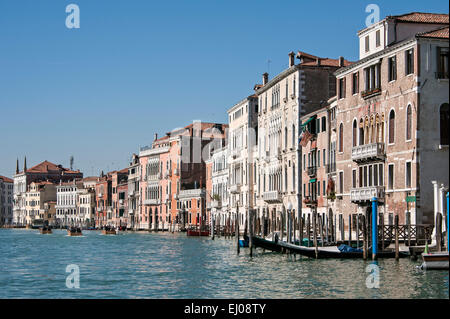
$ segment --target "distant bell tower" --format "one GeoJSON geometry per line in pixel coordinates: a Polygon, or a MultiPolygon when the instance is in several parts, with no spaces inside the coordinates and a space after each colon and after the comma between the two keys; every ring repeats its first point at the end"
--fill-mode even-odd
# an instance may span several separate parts
{"type": "Polygon", "coordinates": [[[19,161],[17,157],[16,166],[16,174],[19,174],[19,161]]]}
{"type": "Polygon", "coordinates": [[[24,174],[26,172],[27,168],[26,156],[25,155],[24,162],[24,174]]]}

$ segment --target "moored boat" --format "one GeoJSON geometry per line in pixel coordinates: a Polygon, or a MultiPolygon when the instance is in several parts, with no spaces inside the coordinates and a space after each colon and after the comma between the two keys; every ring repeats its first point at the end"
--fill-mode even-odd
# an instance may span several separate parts
{"type": "Polygon", "coordinates": [[[197,236],[195,237],[204,236],[209,236],[210,234],[208,230],[190,229],[188,229],[187,232],[187,236],[197,236]]]}
{"type": "Polygon", "coordinates": [[[445,270],[449,270],[449,253],[447,252],[437,252],[433,253],[422,253],[423,262],[420,268],[429,270],[434,269],[445,270]]]}
{"type": "Polygon", "coordinates": [[[105,226],[102,230],[102,234],[105,235],[117,235],[118,233],[118,231],[114,228],[109,226],[105,226]]]}

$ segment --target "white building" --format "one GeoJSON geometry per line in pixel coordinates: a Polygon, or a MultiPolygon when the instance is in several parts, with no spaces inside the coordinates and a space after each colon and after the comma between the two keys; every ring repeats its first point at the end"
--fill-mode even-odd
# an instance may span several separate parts
{"type": "Polygon", "coordinates": [[[226,147],[213,151],[210,158],[211,164],[211,177],[212,183],[211,198],[212,196],[211,205],[211,219],[215,220],[215,225],[222,227],[226,225],[226,221],[229,216],[229,209],[228,205],[229,201],[228,184],[229,177],[228,160],[228,148],[226,147]]]}

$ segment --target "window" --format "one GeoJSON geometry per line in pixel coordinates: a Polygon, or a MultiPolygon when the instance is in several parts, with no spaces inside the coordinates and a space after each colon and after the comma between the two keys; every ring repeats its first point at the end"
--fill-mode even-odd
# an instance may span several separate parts
{"type": "Polygon", "coordinates": [[[339,99],[345,98],[345,77],[343,78],[338,80],[339,82],[339,99]]]}
{"type": "Polygon", "coordinates": [[[405,51],[405,74],[408,75],[413,73],[414,71],[414,58],[413,49],[410,49],[405,51]]]}
{"type": "Polygon", "coordinates": [[[325,132],[326,130],[326,116],[322,117],[322,132],[325,132]]]}
{"type": "Polygon", "coordinates": [[[393,81],[396,80],[396,56],[395,56],[388,58],[388,61],[389,75],[388,74],[389,81],[393,81]]]}
{"type": "Polygon", "coordinates": [[[380,70],[380,63],[373,65],[365,69],[364,68],[365,78],[365,89],[366,91],[370,91],[381,87],[380,70]]]}
{"type": "Polygon", "coordinates": [[[411,162],[406,162],[405,176],[406,184],[406,188],[411,188],[411,162]]]}
{"type": "Polygon", "coordinates": [[[369,45],[369,36],[366,36],[365,39],[365,52],[368,52],[370,48],[369,45]]]}
{"type": "Polygon", "coordinates": [[[406,139],[407,141],[411,140],[412,132],[412,114],[411,105],[408,105],[407,108],[406,125],[406,139]]]}
{"type": "Polygon", "coordinates": [[[343,125],[341,122],[339,129],[339,152],[343,152],[343,125]]]}
{"type": "Polygon", "coordinates": [[[379,186],[383,186],[384,185],[383,174],[383,164],[378,164],[379,168],[378,170],[379,174],[378,176],[379,178],[379,186]]]}
{"type": "Polygon", "coordinates": [[[392,190],[394,185],[394,165],[392,164],[391,163],[388,167],[388,189],[392,190]]]}
{"type": "Polygon", "coordinates": [[[380,38],[380,30],[377,30],[376,33],[376,47],[379,47],[381,43],[380,38]]]}
{"type": "Polygon", "coordinates": [[[449,77],[449,48],[447,47],[437,47],[437,72],[436,77],[439,79],[448,79],[449,77]]]}
{"type": "Polygon", "coordinates": [[[323,166],[327,165],[326,164],[326,151],[327,150],[323,149],[323,166]]]}
{"type": "Polygon", "coordinates": [[[449,125],[450,117],[449,104],[445,103],[441,105],[440,110],[440,145],[449,145],[449,125]]]}
{"type": "Polygon", "coordinates": [[[352,94],[355,94],[359,92],[359,72],[354,72],[352,76],[352,94]]]}
{"type": "Polygon", "coordinates": [[[307,155],[303,154],[303,169],[305,172],[306,168],[306,156],[307,155]]]}
{"type": "Polygon", "coordinates": [[[317,167],[320,167],[320,150],[318,150],[317,155],[317,167]]]}
{"type": "Polygon", "coordinates": [[[321,193],[320,190],[320,181],[318,181],[317,184],[317,194],[319,197],[321,193]]]}
{"type": "Polygon", "coordinates": [[[353,122],[352,139],[353,144],[352,142],[353,147],[357,146],[357,123],[356,118],[353,122]]]}
{"type": "Polygon", "coordinates": [[[395,113],[392,109],[389,115],[389,134],[388,141],[391,145],[392,144],[395,142],[395,113]]]}
{"type": "Polygon", "coordinates": [[[339,174],[339,189],[341,194],[345,193],[344,192],[343,187],[343,171],[340,171],[339,174]]]}
{"type": "Polygon", "coordinates": [[[352,172],[352,187],[355,188],[356,188],[356,169],[353,169],[352,172]]]}

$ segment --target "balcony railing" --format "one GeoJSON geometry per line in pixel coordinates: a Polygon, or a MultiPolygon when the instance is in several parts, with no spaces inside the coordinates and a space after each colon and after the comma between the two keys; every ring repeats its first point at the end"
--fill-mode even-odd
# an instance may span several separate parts
{"type": "Polygon", "coordinates": [[[361,96],[365,99],[381,94],[381,88],[377,87],[378,88],[374,88],[366,90],[361,92],[361,96]]]}
{"type": "Polygon", "coordinates": [[[222,205],[221,201],[215,200],[211,202],[211,208],[213,208],[217,209],[222,207],[222,205]]]}
{"type": "Polygon", "coordinates": [[[263,197],[264,201],[268,202],[269,203],[273,203],[278,202],[276,203],[282,202],[282,200],[281,193],[277,190],[273,191],[270,191],[264,192],[263,197]]]}
{"type": "Polygon", "coordinates": [[[241,193],[240,192],[240,185],[238,184],[234,184],[236,185],[231,185],[230,188],[230,193],[235,194],[241,193]]]}
{"type": "Polygon", "coordinates": [[[203,189],[190,189],[186,190],[181,190],[179,193],[179,199],[184,199],[193,198],[204,197],[205,193],[205,190],[203,189]]]}
{"type": "Polygon", "coordinates": [[[385,194],[384,191],[384,186],[371,186],[373,187],[352,188],[350,191],[350,198],[352,202],[363,202],[370,201],[375,197],[378,199],[384,199],[385,194]]]}
{"type": "Polygon", "coordinates": [[[143,201],[143,204],[146,205],[160,205],[161,203],[160,199],[147,199],[143,201]]]}
{"type": "Polygon", "coordinates": [[[368,144],[356,146],[352,148],[352,160],[358,162],[384,159],[385,154],[384,143],[371,143],[373,144],[368,144]]]}
{"type": "Polygon", "coordinates": [[[305,196],[304,200],[303,201],[306,206],[316,206],[317,204],[317,198],[318,197],[314,196],[308,195],[310,196],[305,196]]]}
{"type": "Polygon", "coordinates": [[[311,177],[316,175],[317,171],[317,166],[311,166],[309,167],[308,168],[308,175],[311,177]]]}

